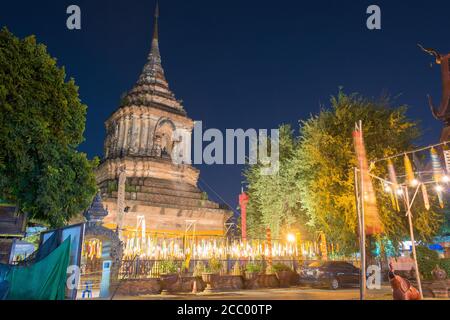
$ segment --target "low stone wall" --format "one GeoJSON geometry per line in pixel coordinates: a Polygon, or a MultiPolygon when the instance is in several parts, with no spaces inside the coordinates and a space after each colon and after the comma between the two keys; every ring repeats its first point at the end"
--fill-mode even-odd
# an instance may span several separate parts
{"type": "MultiPolygon", "coordinates": [[[[228,275],[223,275],[216,278],[217,280],[214,284],[214,289],[221,291],[226,291],[246,289],[273,288],[277,288],[280,286],[280,282],[275,274],[268,275],[264,274],[259,274],[253,280],[246,279],[242,276],[228,275]]],[[[153,294],[157,294],[161,293],[161,280],[158,278],[149,278],[147,279],[125,279],[120,281],[116,294],[118,295],[133,296],[153,294]]],[[[198,277],[188,276],[181,276],[175,283],[168,288],[168,291],[174,293],[185,293],[192,292],[195,282],[196,286],[197,292],[202,292],[206,287],[206,285],[202,279],[198,277]]],[[[296,284],[292,282],[291,284],[296,284]]]]}
{"type": "Polygon", "coordinates": [[[187,292],[192,292],[194,285],[194,283],[196,283],[197,289],[198,292],[202,291],[205,289],[206,285],[201,279],[196,277],[190,276],[182,276],[180,277],[179,277],[176,283],[172,285],[169,289],[169,291],[174,292],[186,293],[187,292]]]}
{"type": "Polygon", "coordinates": [[[443,298],[447,298],[449,297],[450,285],[450,279],[445,279],[447,280],[422,281],[422,287],[423,295],[424,297],[443,298]]]}
{"type": "Polygon", "coordinates": [[[275,274],[265,275],[267,274],[259,274],[253,279],[246,279],[245,284],[245,288],[248,289],[269,288],[275,288],[279,287],[279,281],[276,276],[275,274]]]}
{"type": "MultiPolygon", "coordinates": [[[[197,287],[197,292],[203,291],[206,287],[206,285],[202,279],[198,277],[188,276],[183,276],[178,278],[177,282],[169,288],[169,291],[174,292],[192,292],[194,284],[195,282],[197,287]]],[[[216,278],[217,279],[214,283],[214,288],[220,291],[221,290],[225,291],[230,290],[238,290],[244,288],[244,282],[241,276],[228,275],[224,275],[216,278]]]]}
{"type": "Polygon", "coordinates": [[[134,296],[152,294],[159,294],[161,291],[161,284],[159,278],[149,278],[147,279],[124,279],[119,282],[119,286],[116,293],[118,295],[130,296],[134,296]]]}
{"type": "Polygon", "coordinates": [[[219,277],[218,276],[218,281],[215,287],[219,290],[239,290],[244,288],[244,284],[243,277],[241,276],[228,275],[224,275],[219,277]]]}

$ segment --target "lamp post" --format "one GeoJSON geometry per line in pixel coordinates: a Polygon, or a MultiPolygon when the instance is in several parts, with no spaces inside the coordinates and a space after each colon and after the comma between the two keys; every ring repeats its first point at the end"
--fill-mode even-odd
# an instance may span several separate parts
{"type": "Polygon", "coordinates": [[[409,191],[407,185],[403,186],[403,193],[404,197],[403,197],[405,204],[406,210],[406,214],[408,218],[409,227],[410,235],[412,246],[412,250],[415,268],[416,279],[420,294],[422,300],[423,299],[423,295],[420,277],[419,267],[418,266],[416,250],[415,245],[415,241],[413,229],[412,215],[411,208],[418,193],[420,187],[421,187],[422,183],[418,183],[415,190],[414,195],[410,201],[409,195],[409,191]]]}

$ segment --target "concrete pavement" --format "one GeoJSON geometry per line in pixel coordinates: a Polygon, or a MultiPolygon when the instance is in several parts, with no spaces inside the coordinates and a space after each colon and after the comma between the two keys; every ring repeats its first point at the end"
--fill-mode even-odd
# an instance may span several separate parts
{"type": "MultiPolygon", "coordinates": [[[[158,295],[145,295],[136,297],[130,296],[116,296],[113,300],[204,300],[202,299],[215,300],[359,300],[359,289],[346,289],[332,290],[303,287],[292,287],[290,288],[264,289],[223,292],[208,294],[190,294],[158,295]]],[[[367,300],[393,300],[390,286],[382,286],[381,290],[367,290],[367,300]]]]}

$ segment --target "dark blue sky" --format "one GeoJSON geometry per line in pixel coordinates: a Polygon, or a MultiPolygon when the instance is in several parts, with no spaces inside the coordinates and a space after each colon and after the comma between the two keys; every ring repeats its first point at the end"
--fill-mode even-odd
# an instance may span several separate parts
{"type": "MultiPolygon", "coordinates": [[[[160,47],[166,76],[178,99],[182,99],[189,116],[195,120],[202,120],[206,128],[275,128],[281,123],[291,123],[296,126],[299,120],[319,111],[320,104],[328,104],[330,95],[335,94],[341,85],[346,92],[358,92],[370,97],[376,97],[385,92],[400,96],[397,102],[408,104],[410,108],[409,117],[421,120],[426,133],[422,143],[437,142],[441,126],[430,114],[426,99],[426,93],[432,94],[436,102],[440,101],[441,89],[439,67],[429,68],[432,60],[416,47],[417,42],[442,52],[450,52],[450,2],[409,1],[405,0],[387,1],[281,1],[196,0],[192,1],[160,0],[160,47]],[[369,31],[366,27],[366,6],[376,3],[382,9],[382,31],[369,31]]],[[[82,100],[89,108],[84,142],[80,148],[91,156],[103,154],[104,122],[117,107],[121,94],[132,87],[141,71],[150,48],[153,18],[154,0],[140,1],[136,0],[120,1],[105,0],[37,1],[3,1],[0,7],[0,26],[6,25],[12,32],[21,37],[32,34],[48,46],[48,50],[78,83],[82,100]],[[66,27],[66,7],[71,4],[80,5],[82,13],[82,31],[69,31],[66,27]]],[[[242,166],[200,166],[202,179],[215,189],[227,202],[236,208],[240,186],[242,166]]],[[[200,183],[213,199],[218,198],[200,183]]]]}

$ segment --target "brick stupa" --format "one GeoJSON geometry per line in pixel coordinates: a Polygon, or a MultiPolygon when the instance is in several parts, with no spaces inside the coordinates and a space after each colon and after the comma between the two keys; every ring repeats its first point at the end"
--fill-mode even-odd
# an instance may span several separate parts
{"type": "Polygon", "coordinates": [[[191,134],[193,127],[193,120],[189,118],[181,103],[170,89],[162,68],[158,38],[158,10],[156,10],[153,36],[150,54],[137,83],[123,98],[120,106],[105,123],[107,133],[104,145],[104,157],[96,173],[98,185],[101,191],[103,202],[108,208],[109,215],[104,218],[105,225],[111,228],[121,225],[123,229],[136,230],[138,216],[144,216],[148,232],[184,233],[188,225],[195,228],[197,235],[224,235],[225,223],[233,213],[217,203],[207,200],[204,193],[196,186],[200,171],[189,164],[176,164],[172,159],[183,152],[182,148],[190,147],[191,134]],[[118,215],[118,183],[121,168],[125,170],[126,178],[124,204],[119,204],[125,208],[123,215],[118,215]],[[173,141],[172,133],[176,130],[182,132],[189,142],[173,141]]]}

